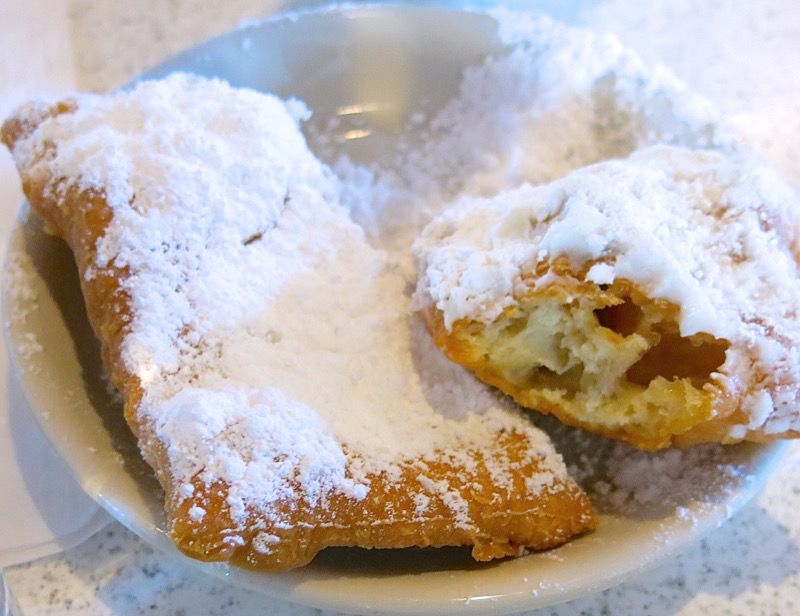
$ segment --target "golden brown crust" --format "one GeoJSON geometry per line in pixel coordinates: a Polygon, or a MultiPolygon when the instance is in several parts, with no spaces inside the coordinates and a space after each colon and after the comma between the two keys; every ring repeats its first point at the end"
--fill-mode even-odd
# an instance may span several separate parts
{"type": "MultiPolygon", "coordinates": [[[[210,554],[221,555],[235,563],[258,569],[271,570],[307,564],[319,550],[329,546],[356,546],[369,548],[436,547],[452,545],[473,545],[473,557],[480,561],[522,554],[526,548],[545,549],[559,545],[572,536],[593,529],[596,521],[585,496],[577,488],[563,485],[537,499],[526,498],[525,478],[539,471],[537,464],[523,461],[527,444],[521,435],[509,434],[498,447],[513,462],[521,462],[513,487],[498,492],[479,454],[477,468],[465,475],[465,469],[441,459],[426,465],[425,475],[459,490],[469,505],[468,515],[472,528],[460,525],[453,518],[452,511],[441,498],[433,496],[423,516],[415,514],[414,495],[425,492],[419,480],[420,469],[414,465],[405,466],[399,482],[383,476],[369,476],[370,496],[360,501],[337,494],[322,507],[302,504],[293,512],[287,512],[290,520],[289,527],[262,526],[263,522],[255,512],[252,517],[254,527],[248,531],[251,538],[261,532],[281,538],[272,553],[265,555],[250,549],[240,549],[224,544],[225,528],[230,528],[229,513],[222,499],[210,499],[218,507],[211,516],[219,525],[219,531],[196,538],[197,528],[187,514],[190,502],[183,503],[175,514],[176,524],[173,533],[180,547],[190,555],[202,558],[210,554]]],[[[215,490],[196,483],[196,488],[207,493],[215,490]]]]}
{"type": "MultiPolygon", "coordinates": [[[[22,167],[24,190],[33,208],[72,249],[81,277],[81,284],[89,320],[102,345],[103,362],[125,401],[125,416],[143,452],[165,490],[167,515],[175,544],[191,557],[213,561],[225,560],[260,570],[284,570],[308,563],[318,551],[328,546],[354,546],[384,548],[419,546],[473,545],[474,558],[483,560],[520,554],[525,548],[547,549],[594,528],[597,521],[585,494],[571,480],[557,481],[537,495],[530,495],[524,480],[540,470],[541,460],[531,459],[527,437],[516,433],[501,434],[495,453],[513,473],[514,486],[501,489],[494,483],[481,453],[475,451],[473,467],[454,466],[444,454],[427,463],[425,475],[445,482],[468,502],[467,524],[458,521],[442,498],[431,493],[431,502],[423,516],[416,513],[412,495],[425,491],[419,480],[419,462],[408,462],[398,483],[378,474],[367,477],[372,487],[369,498],[358,500],[337,494],[321,504],[295,503],[284,512],[288,523],[278,526],[256,510],[249,511],[246,525],[234,524],[226,500],[227,484],[206,485],[196,478],[192,497],[179,497],[170,473],[166,447],[157,439],[152,426],[137,421],[137,410],[143,394],[139,380],[125,368],[120,353],[130,319],[131,301],[122,284],[130,272],[114,267],[97,267],[95,248],[113,214],[102,193],[68,187],[56,198],[49,188],[58,178],[33,176],[22,167]],[[258,548],[256,539],[265,534],[280,539],[266,549],[258,548]],[[197,504],[207,511],[202,521],[194,521],[188,511],[197,504]]],[[[9,119],[2,127],[2,140],[12,151],[17,140],[32,133],[37,123],[48,117],[74,110],[73,103],[64,103],[37,113],[9,119]]]]}
{"type": "Polygon", "coordinates": [[[583,306],[595,313],[597,331],[613,343],[621,342],[634,332],[650,338],[655,333],[614,321],[614,309],[644,310],[657,319],[659,330],[650,342],[652,347],[624,376],[634,384],[645,384],[664,369],[667,379],[691,381],[697,395],[692,404],[684,404],[678,413],[652,412],[647,421],[609,422],[598,416],[580,415],[568,404],[564,404],[543,393],[543,386],[521,385],[505,375],[487,351],[485,344],[487,324],[467,319],[458,320],[449,330],[445,325],[443,314],[430,303],[423,311],[427,326],[439,348],[452,360],[470,369],[478,378],[510,395],[524,407],[555,416],[563,423],[622,441],[642,449],[653,450],[671,446],[685,447],[705,442],[732,443],[742,441],[765,442],[800,436],[795,430],[770,435],[754,428],[739,436],[732,436],[731,428],[748,424],[748,417],[741,407],[742,400],[757,391],[764,375],[753,374],[753,362],[749,360],[749,350],[737,348],[727,353],[731,343],[702,334],[686,339],[677,334],[677,306],[663,300],[653,300],[631,281],[619,278],[613,284],[600,286],[585,280],[586,273],[596,262],[588,262],[578,271],[573,270],[565,258],[550,262],[542,262],[525,278],[532,290],[515,298],[516,302],[494,321],[494,325],[513,318],[514,314],[549,297],[562,306],[583,306]],[[534,283],[546,276],[551,282],[537,287],[534,283]],[[702,374],[704,379],[695,379],[694,374],[702,374]]]}

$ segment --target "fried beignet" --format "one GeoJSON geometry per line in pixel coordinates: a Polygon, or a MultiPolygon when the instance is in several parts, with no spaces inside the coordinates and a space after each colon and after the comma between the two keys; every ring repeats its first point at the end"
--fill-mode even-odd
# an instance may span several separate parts
{"type": "Polygon", "coordinates": [[[765,441],[798,436],[800,423],[797,401],[800,378],[798,239],[800,204],[791,190],[766,168],[744,155],[657,146],[636,152],[629,159],[604,162],[577,171],[552,184],[521,187],[489,199],[464,199],[432,221],[414,246],[420,277],[415,299],[439,348],[449,357],[529,408],[554,415],[564,422],[647,449],[707,442],[765,441]]]}
{"type": "Polygon", "coordinates": [[[125,399],[125,416],[163,487],[169,529],[179,549],[202,560],[225,560],[263,570],[282,570],[306,564],[325,546],[397,547],[471,545],[475,559],[486,560],[554,546],[596,525],[591,507],[546,436],[470,374],[440,357],[404,294],[405,280],[382,252],[370,247],[337,199],[338,181],[308,150],[297,124],[308,113],[302,105],[184,74],[158,82],[143,82],[131,91],[105,96],[81,96],[53,107],[27,105],[3,125],[2,138],[14,154],[31,205],[53,232],[64,238],[74,252],[90,322],[101,343],[105,366],[125,399]]]}

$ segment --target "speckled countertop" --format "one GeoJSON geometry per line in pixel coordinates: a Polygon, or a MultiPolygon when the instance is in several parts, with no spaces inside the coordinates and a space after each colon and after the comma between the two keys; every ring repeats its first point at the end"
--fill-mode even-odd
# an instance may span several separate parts
{"type": "MultiPolygon", "coordinates": [[[[581,11],[581,22],[617,33],[625,43],[640,50],[647,59],[667,63],[694,88],[710,97],[787,177],[800,187],[800,86],[800,4],[795,0],[655,0],[646,3],[632,0],[511,3],[581,11]]],[[[800,444],[794,446],[761,495],[726,524],[676,558],[636,580],[580,601],[541,611],[549,615],[653,614],[693,616],[703,614],[758,615],[791,615],[800,613],[800,444]]],[[[114,522],[86,542],[66,553],[5,570],[5,579],[19,615],[32,616],[57,614],[104,615],[165,614],[201,616],[236,614],[308,615],[321,612],[269,599],[203,576],[176,558],[158,553],[114,522]]],[[[197,0],[138,0],[134,1],[72,0],[69,11],[77,83],[83,89],[102,90],[121,83],[165,56],[205,38],[276,9],[281,0],[229,0],[220,4],[197,0]]]]}

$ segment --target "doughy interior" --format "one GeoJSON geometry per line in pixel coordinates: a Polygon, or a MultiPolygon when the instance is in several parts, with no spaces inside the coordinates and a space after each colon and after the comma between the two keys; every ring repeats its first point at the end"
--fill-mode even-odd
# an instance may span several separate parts
{"type": "Polygon", "coordinates": [[[524,299],[491,324],[469,323],[455,329],[454,334],[464,340],[449,351],[455,360],[468,363],[482,378],[509,393],[521,404],[555,414],[568,423],[586,427],[646,448],[656,448],[668,445],[671,437],[710,417],[714,374],[724,362],[728,342],[704,334],[682,337],[679,332],[674,307],[640,298],[610,296],[578,299],[560,297],[556,294],[539,293],[524,299]],[[470,357],[459,357],[466,347],[470,357]]]}

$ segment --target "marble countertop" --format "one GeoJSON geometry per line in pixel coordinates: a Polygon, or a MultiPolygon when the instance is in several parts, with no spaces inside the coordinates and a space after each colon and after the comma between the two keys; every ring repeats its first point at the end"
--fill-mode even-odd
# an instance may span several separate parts
{"type": "MultiPolygon", "coordinates": [[[[800,4],[793,0],[656,0],[646,3],[629,0],[550,2],[508,2],[580,11],[582,21],[595,28],[611,31],[650,60],[667,63],[689,84],[712,99],[752,141],[755,148],[800,187],[800,108],[800,4]]],[[[793,446],[787,458],[755,501],[690,549],[646,575],[586,599],[540,611],[552,616],[622,614],[684,615],[715,614],[744,615],[789,615],[800,613],[800,444],[793,446]]],[[[171,614],[175,615],[268,614],[307,616],[321,612],[262,597],[200,574],[179,559],[158,553],[115,522],[68,552],[4,570],[6,591],[18,616],[171,614]]],[[[229,0],[224,3],[207,3],[200,0],[139,0],[127,3],[98,0],[67,0],[75,79],[79,88],[99,91],[118,85],[162,58],[196,42],[288,4],[275,0],[229,0]]],[[[9,37],[0,19],[0,39],[9,37]]],[[[34,37],[37,24],[29,24],[34,37]]]]}

